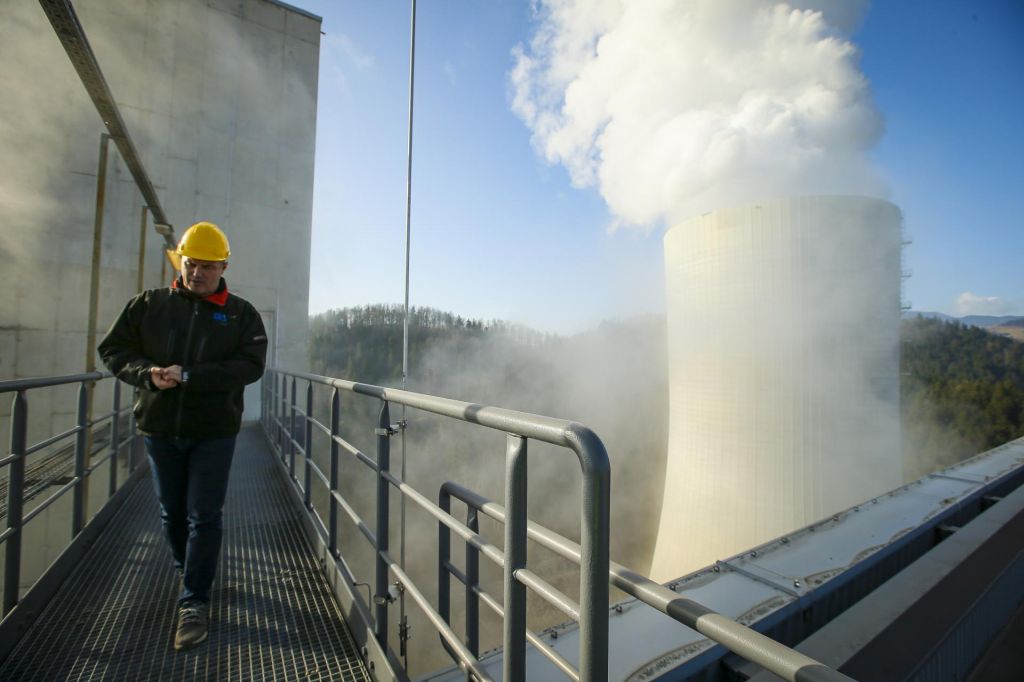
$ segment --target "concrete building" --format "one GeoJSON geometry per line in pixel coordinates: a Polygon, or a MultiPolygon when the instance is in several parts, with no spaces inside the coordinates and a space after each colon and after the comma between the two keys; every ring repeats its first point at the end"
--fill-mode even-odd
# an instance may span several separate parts
{"type": "MultiPolygon", "coordinates": [[[[270,361],[294,370],[307,367],[307,311],[320,29],[320,18],[272,0],[78,0],[73,4],[118,108],[177,236],[198,219],[219,223],[230,237],[232,252],[227,278],[231,290],[251,301],[263,315],[272,341],[270,361]]],[[[0,300],[0,380],[83,372],[94,349],[86,348],[100,141],[106,128],[39,2],[13,0],[0,4],[0,157],[0,252],[7,292],[0,300]]],[[[169,283],[173,273],[166,267],[162,243],[149,220],[144,249],[140,230],[144,201],[116,146],[110,144],[103,207],[97,327],[100,338],[128,299],[138,291],[142,248],[142,285],[148,289],[169,283]]],[[[32,397],[29,443],[71,426],[76,418],[74,390],[37,391],[32,397]]],[[[248,418],[259,414],[259,393],[251,387],[246,396],[248,418]]],[[[0,405],[0,437],[7,443],[9,404],[0,405]]],[[[97,405],[108,405],[109,395],[96,395],[97,405]]]]}
{"type": "Polygon", "coordinates": [[[788,199],[712,212],[682,223],[666,233],[665,246],[670,380],[669,441],[662,511],[652,569],[654,580],[669,580],[772,539],[898,486],[902,481],[898,419],[901,214],[895,206],[875,199],[830,196],[788,199]]]}

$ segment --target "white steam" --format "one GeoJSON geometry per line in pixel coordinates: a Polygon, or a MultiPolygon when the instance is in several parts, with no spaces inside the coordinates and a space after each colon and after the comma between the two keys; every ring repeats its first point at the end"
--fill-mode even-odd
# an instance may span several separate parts
{"type": "Polygon", "coordinates": [[[564,164],[578,188],[596,185],[620,224],[644,227],[666,224],[715,208],[779,196],[834,193],[880,195],[883,189],[864,155],[880,137],[883,126],[858,63],[858,50],[846,37],[859,21],[867,2],[720,0],[536,0],[536,31],[528,46],[517,46],[510,80],[513,109],[532,130],[535,147],[548,162],[564,164]]]}

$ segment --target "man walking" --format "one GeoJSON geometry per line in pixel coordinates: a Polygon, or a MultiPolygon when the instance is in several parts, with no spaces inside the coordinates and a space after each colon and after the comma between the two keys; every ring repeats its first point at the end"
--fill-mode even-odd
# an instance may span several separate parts
{"type": "Polygon", "coordinates": [[[141,389],[134,411],[146,445],[155,490],[160,503],[162,523],[174,561],[183,581],[174,644],[176,650],[188,649],[207,640],[209,604],[221,542],[221,522],[235,440],[241,424],[244,385],[257,381],[264,371],[267,339],[260,315],[250,303],[228,292],[223,276],[230,253],[227,237],[215,224],[200,221],[186,230],[176,250],[181,259],[180,274],[169,288],[151,289],[136,296],[127,304],[97,349],[107,367],[120,379],[141,389]]]}

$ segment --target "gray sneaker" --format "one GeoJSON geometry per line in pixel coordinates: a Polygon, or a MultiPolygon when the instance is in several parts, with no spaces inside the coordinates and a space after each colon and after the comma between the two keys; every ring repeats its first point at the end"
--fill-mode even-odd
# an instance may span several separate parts
{"type": "Polygon", "coordinates": [[[200,601],[194,600],[183,603],[180,607],[178,613],[178,620],[174,643],[175,651],[187,650],[205,641],[208,636],[208,605],[200,601]]]}

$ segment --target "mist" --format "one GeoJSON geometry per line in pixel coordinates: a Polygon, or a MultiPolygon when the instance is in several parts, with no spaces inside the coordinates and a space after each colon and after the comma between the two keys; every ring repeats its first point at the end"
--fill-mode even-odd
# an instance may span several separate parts
{"type": "MultiPolygon", "coordinates": [[[[645,573],[650,567],[657,527],[667,436],[667,380],[664,318],[651,316],[606,322],[586,332],[566,337],[539,334],[522,328],[497,326],[477,336],[469,335],[429,343],[422,353],[411,352],[409,390],[577,421],[593,429],[606,445],[611,463],[611,559],[645,573]]],[[[441,484],[452,480],[504,506],[505,433],[392,405],[391,421],[405,417],[406,480],[429,499],[436,500],[441,484]]],[[[581,465],[572,451],[532,440],[528,441],[528,513],[531,520],[579,542],[581,465]]],[[[433,601],[436,597],[436,556],[437,522],[413,505],[407,505],[406,570],[433,601]]],[[[355,396],[342,395],[344,436],[368,453],[374,453],[371,424],[375,422],[378,402],[355,396]]],[[[409,642],[412,670],[423,672],[447,665],[449,661],[417,608],[408,609],[415,637],[409,642]]],[[[528,561],[531,569],[573,598],[578,598],[579,569],[531,542],[528,561]]],[[[342,475],[343,492],[365,519],[373,519],[375,483],[371,471],[344,463],[342,475]]],[[[528,625],[535,631],[566,621],[566,616],[528,591],[528,625]]],[[[350,532],[341,539],[346,560],[362,575],[372,575],[372,557],[364,541],[350,532]]],[[[482,649],[501,644],[501,624],[487,609],[482,609],[482,649]]],[[[484,588],[501,600],[501,570],[482,558],[481,565],[484,588]]],[[[462,632],[463,594],[456,580],[451,580],[455,631],[462,632]]],[[[494,545],[503,546],[503,527],[481,515],[481,531],[494,545]]],[[[392,555],[399,556],[399,507],[392,494],[392,555]]],[[[402,464],[400,439],[391,442],[392,469],[397,472],[402,464]]],[[[452,561],[463,566],[463,542],[452,541],[452,561]]],[[[398,359],[401,340],[378,349],[398,359]]],[[[455,501],[452,514],[464,520],[465,506],[455,501]]],[[[353,380],[376,381],[373,377],[352,376],[353,380]]],[[[325,453],[326,441],[313,451],[325,453]]]]}

